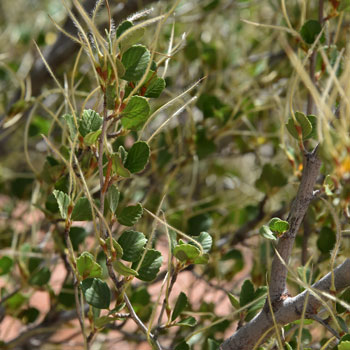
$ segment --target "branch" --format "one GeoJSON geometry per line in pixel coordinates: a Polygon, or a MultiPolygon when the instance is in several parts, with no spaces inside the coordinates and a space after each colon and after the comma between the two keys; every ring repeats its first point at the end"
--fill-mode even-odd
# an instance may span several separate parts
{"type": "Polygon", "coordinates": [[[289,258],[293,247],[295,238],[310,203],[313,198],[314,188],[319,172],[321,162],[317,154],[318,146],[310,153],[306,153],[304,157],[302,178],[296,197],[293,202],[287,220],[290,226],[290,230],[280,238],[277,246],[277,250],[280,256],[275,255],[272,263],[270,284],[269,291],[272,303],[278,301],[287,292],[286,287],[287,268],[283,262],[288,263],[289,258]],[[283,263],[281,260],[282,257],[283,263]]]}
{"type": "MultiPolygon", "coordinates": [[[[308,293],[309,293],[306,314],[312,318],[316,311],[321,305],[321,300],[315,295],[319,296],[318,291],[331,293],[331,282],[332,278],[330,272],[319,281],[312,285],[311,290],[306,290],[294,297],[283,300],[274,314],[275,319],[277,324],[282,326],[295,321],[301,318],[302,312],[308,293]]],[[[247,324],[241,328],[232,336],[223,343],[220,348],[222,350],[252,350],[264,334],[271,335],[269,331],[274,325],[270,311],[263,309],[256,317],[247,324]]],[[[335,284],[337,293],[350,285],[350,259],[347,259],[334,270],[335,284]]]]}

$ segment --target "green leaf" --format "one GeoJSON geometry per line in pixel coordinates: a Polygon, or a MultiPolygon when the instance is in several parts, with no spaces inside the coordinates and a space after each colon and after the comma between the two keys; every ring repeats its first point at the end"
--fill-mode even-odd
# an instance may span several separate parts
{"type": "Polygon", "coordinates": [[[185,342],[187,341],[183,341],[178,344],[177,345],[174,350],[190,350],[190,346],[185,342]]]}
{"type": "Polygon", "coordinates": [[[148,64],[150,60],[150,52],[145,46],[141,45],[134,45],[124,52],[122,58],[122,62],[126,70],[126,71],[122,79],[129,81],[136,81],[140,80],[146,71],[148,64]]]}
{"type": "Polygon", "coordinates": [[[93,255],[86,251],[81,254],[77,260],[77,267],[79,274],[84,278],[82,279],[97,277],[101,277],[102,275],[102,268],[99,264],[95,262],[93,255]]]}
{"type": "Polygon", "coordinates": [[[210,258],[209,254],[205,254],[201,255],[195,258],[192,262],[195,264],[207,264],[209,261],[209,256],[210,258]]]}
{"type": "Polygon", "coordinates": [[[188,244],[182,244],[176,246],[173,251],[173,255],[179,260],[183,262],[184,261],[188,261],[193,260],[196,258],[200,255],[200,250],[196,247],[194,245],[188,244]]]}
{"type": "Polygon", "coordinates": [[[149,83],[147,87],[146,92],[144,96],[150,98],[158,98],[162,92],[165,88],[166,84],[164,79],[160,77],[154,77],[149,83]]]}
{"type": "Polygon", "coordinates": [[[270,226],[264,225],[260,228],[259,233],[260,235],[265,238],[271,240],[275,240],[277,239],[269,227],[270,226]]]}
{"type": "Polygon", "coordinates": [[[116,32],[116,37],[119,38],[122,34],[123,33],[128,29],[132,27],[133,27],[133,23],[130,21],[126,20],[124,21],[118,25],[116,32]]]}
{"type": "Polygon", "coordinates": [[[187,227],[187,232],[192,236],[196,236],[200,235],[203,231],[205,232],[209,230],[213,223],[213,219],[212,219],[211,215],[203,213],[203,214],[196,215],[192,217],[188,220],[187,227]]]}
{"type": "MultiPolygon", "coordinates": [[[[121,50],[123,52],[131,46],[135,44],[140,41],[144,34],[145,31],[143,27],[134,29],[128,34],[123,38],[120,44],[121,50]]],[[[127,30],[133,27],[133,22],[127,20],[123,22],[118,26],[116,33],[117,38],[118,38],[127,30]]]]}
{"type": "Polygon", "coordinates": [[[137,276],[138,274],[139,273],[135,270],[125,265],[120,261],[115,261],[113,264],[114,267],[116,271],[120,274],[124,276],[137,276]]]}
{"type": "MultiPolygon", "coordinates": [[[[123,253],[123,249],[119,243],[113,238],[112,237],[112,242],[114,249],[115,250],[117,259],[118,259],[122,258],[124,251],[123,253]]],[[[111,243],[110,238],[106,240],[107,247],[111,250],[111,243]]]]}
{"type": "Polygon", "coordinates": [[[116,88],[116,83],[108,85],[107,84],[106,91],[106,105],[109,110],[114,110],[115,108],[115,104],[117,95],[116,88]]]}
{"type": "MultiPolygon", "coordinates": [[[[247,315],[245,319],[245,321],[249,322],[265,304],[266,298],[262,298],[251,306],[249,307],[247,315]]],[[[266,295],[267,291],[267,287],[265,286],[263,286],[256,289],[254,296],[254,300],[266,295]]]]}
{"type": "Polygon", "coordinates": [[[40,314],[39,310],[37,308],[29,307],[29,308],[22,310],[17,317],[21,319],[22,323],[27,324],[35,322],[38,317],[40,314]]]}
{"type": "Polygon", "coordinates": [[[133,262],[138,261],[144,250],[144,247],[147,241],[147,240],[143,233],[131,230],[126,230],[128,231],[124,231],[118,240],[118,242],[123,249],[123,255],[122,259],[128,261],[133,262]]]}
{"type": "Polygon", "coordinates": [[[131,173],[136,173],[142,171],[145,167],[148,162],[150,154],[150,149],[147,143],[143,141],[138,141],[140,142],[135,142],[128,152],[128,155],[126,161],[124,165],[131,173]]]}
{"type": "Polygon", "coordinates": [[[310,121],[307,116],[303,113],[299,112],[295,112],[295,115],[296,119],[300,125],[302,130],[302,135],[303,139],[306,139],[308,135],[309,136],[312,131],[312,125],[310,121]]]}
{"type": "Polygon", "coordinates": [[[254,287],[251,281],[249,280],[245,280],[242,286],[240,294],[240,306],[242,307],[254,300],[255,290],[254,292],[254,287]]]}
{"type": "MultiPolygon", "coordinates": [[[[205,232],[201,232],[199,236],[194,239],[198,242],[199,242],[202,247],[204,253],[208,253],[210,250],[212,246],[212,238],[209,233],[205,232]]],[[[191,242],[191,244],[195,244],[193,243],[191,242]]]]}
{"type": "Polygon", "coordinates": [[[108,324],[120,319],[120,317],[104,316],[100,316],[102,317],[98,317],[94,322],[95,327],[100,329],[104,327],[108,324]]]}
{"type": "Polygon", "coordinates": [[[181,320],[177,323],[175,325],[179,326],[194,327],[197,323],[196,319],[193,317],[191,316],[186,318],[182,320],[181,320]]]}
{"type": "Polygon", "coordinates": [[[13,265],[13,261],[10,257],[6,256],[4,256],[0,258],[0,276],[7,274],[11,270],[13,265]]]}
{"type": "Polygon", "coordinates": [[[150,106],[146,98],[141,96],[132,96],[129,101],[122,113],[121,123],[124,128],[128,130],[139,130],[147,120],[149,116],[150,112],[150,106]]]}
{"type": "Polygon", "coordinates": [[[75,302],[74,287],[72,283],[64,283],[60,292],[57,298],[58,302],[66,308],[72,308],[75,306],[75,302]]]}
{"type": "Polygon", "coordinates": [[[97,278],[89,278],[81,281],[81,287],[85,297],[87,303],[99,309],[107,309],[110,304],[110,290],[107,284],[103,281],[97,278]]]}
{"type": "Polygon", "coordinates": [[[113,153],[112,156],[112,168],[114,172],[123,177],[127,178],[131,176],[131,174],[128,169],[125,168],[123,164],[121,156],[117,153],[113,153]]]}
{"type": "Polygon", "coordinates": [[[99,130],[88,133],[84,137],[84,144],[88,146],[95,144],[99,137],[102,131],[103,130],[99,130]]]}
{"type": "Polygon", "coordinates": [[[317,139],[317,117],[314,115],[307,115],[307,117],[312,126],[312,130],[310,134],[306,137],[304,138],[307,139],[311,139],[309,138],[317,139]]]}
{"type": "Polygon", "coordinates": [[[350,341],[343,341],[339,343],[338,346],[338,350],[350,350],[350,341]]]}
{"type": "Polygon", "coordinates": [[[345,320],[339,316],[336,316],[337,321],[339,325],[344,333],[348,333],[349,331],[347,324],[345,320]]]}
{"type": "Polygon", "coordinates": [[[31,285],[40,286],[42,286],[48,283],[50,279],[51,275],[51,274],[50,270],[46,267],[43,267],[38,271],[33,274],[29,279],[28,283],[31,285]]]}
{"type": "Polygon", "coordinates": [[[106,195],[106,198],[108,205],[109,208],[112,213],[116,213],[115,212],[118,206],[119,201],[120,193],[116,186],[114,185],[113,185],[109,187],[109,188],[106,195]]]}
{"type": "Polygon", "coordinates": [[[93,110],[89,109],[90,110],[84,110],[83,113],[82,117],[79,121],[79,133],[84,137],[88,134],[95,131],[99,130],[102,125],[103,121],[103,119],[98,113],[93,110]]]}
{"type": "Polygon", "coordinates": [[[6,308],[10,309],[8,310],[13,310],[15,311],[19,309],[22,305],[28,301],[29,297],[24,295],[21,293],[17,293],[15,294],[5,301],[6,308]]]}
{"type": "Polygon", "coordinates": [[[286,127],[289,132],[291,135],[292,136],[298,140],[299,138],[299,134],[295,126],[294,121],[292,117],[289,117],[287,124],[286,122],[286,127]]]}
{"type": "Polygon", "coordinates": [[[279,233],[283,233],[289,230],[289,223],[280,219],[275,217],[270,220],[268,224],[269,228],[273,231],[275,231],[279,233]]]}
{"type": "Polygon", "coordinates": [[[237,299],[233,294],[229,293],[227,293],[228,296],[232,306],[236,309],[239,309],[240,307],[239,301],[237,299]]]}
{"type": "Polygon", "coordinates": [[[62,218],[65,219],[67,218],[68,207],[70,203],[70,199],[68,195],[67,194],[63,192],[58,190],[54,190],[53,193],[54,197],[55,196],[59,209],[60,213],[62,218]]]}
{"type": "Polygon", "coordinates": [[[92,220],[92,212],[90,203],[88,198],[86,197],[80,197],[74,206],[71,217],[73,221],[88,221],[92,220]]]}
{"type": "Polygon", "coordinates": [[[142,205],[139,202],[137,205],[133,206],[128,206],[124,208],[118,216],[118,221],[121,225],[128,226],[132,226],[141,218],[143,211],[142,205]]]}
{"type": "Polygon", "coordinates": [[[300,34],[303,40],[308,44],[313,44],[322,29],[321,24],[316,20],[308,20],[308,21],[304,23],[300,31],[300,34]]]}
{"type": "Polygon", "coordinates": [[[74,117],[70,114],[65,114],[63,117],[64,120],[66,121],[68,128],[71,140],[75,140],[74,139],[77,133],[77,129],[74,121],[74,117]]]}
{"type": "Polygon", "coordinates": [[[326,226],[325,226],[323,227],[322,227],[317,240],[317,246],[320,251],[324,254],[328,254],[333,248],[336,241],[336,235],[334,231],[330,228],[326,226]]]}
{"type": "Polygon", "coordinates": [[[208,350],[219,350],[220,348],[220,343],[217,341],[213,339],[209,338],[208,337],[207,343],[208,341],[208,350]]]}
{"type": "MultiPolygon", "coordinates": [[[[151,281],[156,278],[162,263],[162,257],[160,252],[156,250],[152,249],[151,249],[146,252],[146,253],[141,265],[138,271],[139,275],[138,274],[137,278],[144,281],[151,281]]],[[[135,262],[131,267],[135,269],[139,262],[135,262]]]]}
{"type": "MultiPolygon", "coordinates": [[[[349,305],[350,305],[350,288],[347,288],[339,297],[339,299],[349,305]]],[[[342,313],[348,310],[350,311],[350,308],[345,308],[344,306],[339,303],[336,304],[336,309],[338,313],[342,313]]]]}
{"type": "Polygon", "coordinates": [[[287,180],[287,179],[282,172],[279,167],[275,166],[272,165],[268,163],[263,166],[262,172],[259,179],[255,182],[257,188],[263,192],[267,193],[268,192],[277,187],[282,187],[286,185],[288,181],[287,180]]]}
{"type": "Polygon", "coordinates": [[[69,236],[74,250],[77,251],[79,247],[79,244],[83,243],[86,237],[87,235],[88,237],[88,232],[82,227],[71,227],[70,229],[69,236]]]}
{"type": "Polygon", "coordinates": [[[171,321],[174,321],[182,312],[186,307],[188,303],[188,300],[186,294],[185,295],[182,291],[179,295],[173,310],[171,318],[171,321]]]}

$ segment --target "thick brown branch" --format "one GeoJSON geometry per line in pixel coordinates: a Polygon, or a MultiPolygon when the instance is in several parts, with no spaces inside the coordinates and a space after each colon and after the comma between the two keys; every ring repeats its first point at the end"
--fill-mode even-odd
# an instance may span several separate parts
{"type": "MultiPolygon", "coordinates": [[[[241,328],[221,345],[221,350],[249,350],[253,349],[263,335],[273,327],[273,321],[270,312],[263,309],[256,317],[247,324],[241,328]]],[[[276,323],[282,326],[300,319],[307,295],[309,293],[306,311],[306,317],[314,315],[321,305],[321,301],[313,294],[306,290],[293,298],[288,298],[281,302],[278,309],[274,312],[276,323]]],[[[347,259],[334,270],[334,274],[336,291],[338,292],[350,285],[350,259],[347,259]]],[[[312,286],[313,292],[317,294],[317,291],[330,292],[331,284],[331,273],[328,274],[312,286]]]]}

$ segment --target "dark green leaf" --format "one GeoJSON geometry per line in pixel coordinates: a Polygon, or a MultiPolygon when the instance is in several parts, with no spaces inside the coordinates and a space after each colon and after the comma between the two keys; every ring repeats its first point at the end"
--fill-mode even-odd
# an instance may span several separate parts
{"type": "Polygon", "coordinates": [[[69,236],[74,250],[77,251],[79,247],[79,244],[83,243],[88,233],[83,227],[71,227],[70,229],[69,236]]]}
{"type": "Polygon", "coordinates": [[[131,173],[136,173],[142,171],[145,167],[148,162],[150,154],[150,149],[147,143],[143,141],[138,141],[140,142],[135,142],[128,152],[128,155],[126,161],[124,165],[131,173]]]}
{"type": "Polygon", "coordinates": [[[126,20],[124,21],[118,25],[116,32],[116,37],[119,38],[122,34],[123,33],[128,29],[132,27],[133,27],[133,23],[130,21],[126,20]]]}
{"type": "Polygon", "coordinates": [[[31,285],[40,286],[42,286],[48,283],[50,279],[51,275],[51,274],[50,270],[46,267],[43,267],[38,271],[33,274],[29,279],[28,283],[31,285]]]}
{"type": "Polygon", "coordinates": [[[177,345],[174,350],[190,350],[190,346],[184,341],[180,342],[182,343],[177,344],[177,345]]]}
{"type": "Polygon", "coordinates": [[[205,232],[209,230],[212,225],[213,221],[212,217],[208,214],[200,214],[190,218],[188,221],[188,230],[187,228],[188,233],[192,236],[197,236],[201,234],[201,232],[205,232]]]}
{"type": "Polygon", "coordinates": [[[121,122],[124,128],[128,130],[139,130],[147,120],[149,116],[150,112],[150,106],[146,98],[141,96],[132,96],[129,101],[122,113],[122,117],[121,122]]]}
{"type": "Polygon", "coordinates": [[[282,187],[286,185],[287,183],[287,179],[279,168],[268,163],[264,165],[262,172],[259,179],[255,183],[258,189],[266,193],[267,192],[276,187],[282,187]]]}
{"type": "Polygon", "coordinates": [[[245,280],[242,286],[240,294],[240,306],[242,307],[254,300],[255,293],[253,284],[252,283],[250,280],[245,280]]]}
{"type": "Polygon", "coordinates": [[[0,276],[3,275],[7,274],[11,270],[13,265],[13,261],[10,257],[6,256],[4,256],[0,258],[0,276]]]}
{"type": "Polygon", "coordinates": [[[330,227],[324,226],[321,230],[318,236],[317,242],[317,246],[320,251],[324,254],[326,254],[330,252],[333,248],[336,241],[336,236],[334,232],[330,227]]]}
{"type": "Polygon", "coordinates": [[[132,226],[141,218],[143,211],[142,205],[139,203],[137,204],[138,205],[125,207],[118,216],[118,220],[121,225],[128,226],[132,226]]]}
{"type": "Polygon", "coordinates": [[[89,277],[91,278],[96,277],[101,277],[102,275],[102,270],[101,266],[97,263],[95,261],[94,256],[90,253],[86,251],[81,254],[77,260],[77,268],[80,275],[85,279],[89,277]]]}
{"type": "Polygon", "coordinates": [[[119,191],[115,185],[113,185],[109,187],[109,188],[106,195],[106,199],[110,210],[114,214],[118,206],[119,201],[120,193],[119,191]]]}
{"type": "Polygon", "coordinates": [[[300,31],[300,34],[304,41],[308,44],[313,44],[322,29],[321,24],[316,20],[308,20],[308,21],[304,23],[300,31]]]}
{"type": "MultiPolygon", "coordinates": [[[[144,281],[151,281],[156,278],[162,263],[162,257],[160,252],[156,250],[152,249],[150,249],[146,253],[141,265],[140,269],[138,270],[139,276],[138,274],[137,278],[144,281]]],[[[138,264],[138,262],[134,262],[132,268],[136,268],[138,264]]]]}
{"type": "Polygon", "coordinates": [[[82,281],[81,286],[83,292],[87,303],[99,309],[107,309],[110,304],[110,290],[107,284],[103,281],[97,278],[90,278],[82,281]]]}
{"type": "Polygon", "coordinates": [[[68,195],[62,191],[54,190],[53,193],[54,197],[55,196],[59,209],[60,213],[62,218],[65,219],[67,218],[68,207],[70,203],[70,199],[68,195]]]}
{"type": "Polygon", "coordinates": [[[83,113],[82,117],[79,121],[79,133],[84,137],[88,134],[95,131],[99,130],[102,125],[103,121],[102,117],[96,112],[94,110],[88,109],[90,110],[84,110],[83,113]]]}
{"type": "Polygon", "coordinates": [[[173,310],[171,318],[171,321],[174,321],[182,312],[186,307],[188,303],[188,300],[186,294],[185,295],[182,291],[179,295],[173,310]]]}
{"type": "Polygon", "coordinates": [[[147,240],[143,233],[131,230],[126,230],[128,231],[124,231],[118,240],[118,242],[123,249],[123,255],[122,259],[127,261],[134,262],[139,260],[144,250],[144,247],[147,241],[147,240]]]}
{"type": "Polygon", "coordinates": [[[146,90],[145,97],[152,98],[158,98],[164,89],[166,85],[165,81],[163,78],[159,77],[154,77],[148,85],[146,90]]]}
{"type": "Polygon", "coordinates": [[[74,288],[73,284],[66,283],[64,284],[63,285],[61,291],[57,298],[59,303],[67,308],[73,308],[71,307],[75,306],[75,301],[74,288]]]}
{"type": "Polygon", "coordinates": [[[136,81],[140,80],[146,71],[148,64],[150,60],[150,52],[145,46],[141,45],[134,45],[124,52],[121,60],[126,70],[125,74],[122,78],[128,81],[136,81]]]}
{"type": "Polygon", "coordinates": [[[31,307],[21,311],[18,316],[18,318],[20,318],[24,324],[34,323],[40,314],[39,310],[36,308],[31,307]]]}
{"type": "MultiPolygon", "coordinates": [[[[350,306],[350,288],[347,288],[339,297],[340,300],[344,302],[350,306]]],[[[342,313],[348,310],[349,311],[350,311],[350,307],[349,306],[349,310],[343,306],[339,303],[336,304],[336,309],[338,313],[342,313]]]]}
{"type": "Polygon", "coordinates": [[[92,215],[91,206],[88,198],[84,197],[80,197],[74,206],[72,213],[71,218],[74,221],[88,221],[92,220],[92,215]]]}
{"type": "MultiPolygon", "coordinates": [[[[245,321],[249,322],[257,313],[264,305],[266,301],[266,298],[261,298],[261,299],[252,305],[248,310],[247,317],[246,315],[245,321]]],[[[266,295],[267,291],[267,287],[265,286],[263,286],[256,289],[254,296],[254,300],[266,295]]]]}

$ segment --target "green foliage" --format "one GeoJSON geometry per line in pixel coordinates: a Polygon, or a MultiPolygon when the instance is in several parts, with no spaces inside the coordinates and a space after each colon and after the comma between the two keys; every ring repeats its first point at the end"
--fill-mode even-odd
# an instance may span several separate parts
{"type": "Polygon", "coordinates": [[[94,258],[92,254],[86,251],[81,254],[77,260],[77,268],[79,273],[82,277],[83,279],[97,277],[101,277],[102,273],[102,269],[100,265],[96,263],[94,258]]]}
{"type": "Polygon", "coordinates": [[[171,316],[171,321],[174,321],[182,312],[186,307],[188,303],[188,301],[187,297],[185,293],[181,292],[178,297],[171,316]]]}
{"type": "Polygon", "coordinates": [[[150,106],[146,98],[139,96],[133,96],[128,103],[122,113],[123,116],[121,120],[123,127],[128,130],[139,130],[147,120],[149,116],[150,112],[150,106]]]}
{"type": "Polygon", "coordinates": [[[139,202],[137,205],[133,206],[128,206],[122,209],[120,213],[117,217],[118,217],[118,219],[119,223],[125,226],[132,226],[141,218],[143,211],[142,205],[139,202]]]}
{"type": "Polygon", "coordinates": [[[81,288],[84,294],[87,303],[99,309],[105,309],[109,308],[111,296],[110,295],[110,290],[107,283],[97,278],[89,278],[81,281],[81,288]]]}
{"type": "Polygon", "coordinates": [[[128,230],[123,232],[123,233],[118,240],[118,242],[123,249],[123,254],[122,259],[128,261],[133,262],[138,261],[144,250],[144,247],[147,241],[147,240],[143,233],[131,230],[128,230]]]}
{"type": "Polygon", "coordinates": [[[130,150],[128,151],[128,155],[124,165],[131,173],[136,173],[142,171],[145,167],[148,162],[150,154],[150,149],[147,143],[142,141],[134,143],[130,150]]]}
{"type": "MultiPolygon", "coordinates": [[[[142,260],[141,265],[139,269],[138,270],[137,268],[138,274],[137,278],[141,280],[150,282],[151,281],[155,279],[159,271],[160,267],[162,263],[162,256],[160,252],[156,250],[152,249],[146,251],[146,253],[142,260]]],[[[139,265],[139,261],[133,263],[132,268],[135,268],[134,269],[139,265]]]]}

